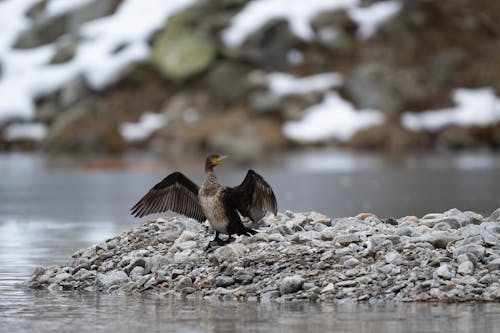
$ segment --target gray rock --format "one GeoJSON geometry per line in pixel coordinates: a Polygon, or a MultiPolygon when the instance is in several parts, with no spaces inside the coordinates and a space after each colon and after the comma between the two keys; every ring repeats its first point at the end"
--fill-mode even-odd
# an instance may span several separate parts
{"type": "Polygon", "coordinates": [[[280,281],[278,285],[280,294],[282,295],[296,292],[301,289],[304,282],[304,278],[303,278],[299,275],[292,275],[294,276],[290,276],[286,277],[280,281]]]}
{"type": "Polygon", "coordinates": [[[398,252],[392,251],[385,255],[385,261],[389,264],[391,264],[398,265],[402,263],[402,259],[400,254],[398,252]]]}
{"type": "Polygon", "coordinates": [[[487,266],[489,271],[493,271],[500,270],[500,257],[489,262],[487,266]]]}
{"type": "Polygon", "coordinates": [[[182,81],[207,70],[211,66],[215,59],[216,51],[214,43],[212,39],[191,28],[181,14],[177,14],[169,19],[164,30],[158,34],[153,43],[151,55],[151,60],[165,77],[171,80],[178,81],[182,81]]]}
{"type": "Polygon", "coordinates": [[[450,273],[449,266],[446,264],[442,264],[440,267],[435,270],[435,275],[438,277],[445,279],[451,279],[454,275],[451,271],[450,273]]]}
{"type": "Polygon", "coordinates": [[[138,281],[145,273],[145,271],[144,267],[138,266],[137,266],[133,268],[129,274],[130,278],[134,281],[138,281]]]}
{"type": "Polygon", "coordinates": [[[198,245],[196,241],[191,240],[189,241],[181,242],[176,244],[176,246],[179,250],[183,251],[185,250],[194,248],[198,245]]]}
{"type": "Polygon", "coordinates": [[[348,269],[356,267],[359,263],[360,263],[358,259],[354,258],[350,258],[344,262],[344,267],[348,269]]]}
{"type": "Polygon", "coordinates": [[[324,240],[333,240],[338,233],[339,232],[329,226],[321,231],[321,238],[324,240]]]}
{"type": "Polygon", "coordinates": [[[361,241],[360,235],[358,234],[337,234],[334,239],[334,242],[338,243],[344,246],[348,245],[351,243],[356,243],[361,241]]]}
{"type": "Polygon", "coordinates": [[[233,243],[219,248],[214,251],[214,255],[216,259],[220,262],[227,261],[233,262],[244,255],[248,250],[247,246],[244,245],[240,243],[233,243]]]}
{"type": "Polygon", "coordinates": [[[185,276],[180,278],[179,279],[175,284],[176,288],[179,290],[183,289],[187,287],[192,287],[193,283],[190,277],[185,276]]]}
{"type": "Polygon", "coordinates": [[[235,279],[233,277],[227,276],[218,276],[214,279],[213,284],[216,287],[226,287],[231,285],[235,283],[235,279]]]}
{"type": "Polygon", "coordinates": [[[65,272],[64,273],[60,273],[55,276],[54,278],[50,279],[51,282],[57,284],[62,282],[63,281],[68,280],[72,280],[73,278],[74,277],[70,274],[65,272]]]}
{"type": "Polygon", "coordinates": [[[422,100],[428,97],[431,92],[430,87],[421,84],[423,72],[417,69],[411,68],[403,68],[396,70],[392,64],[384,62],[361,62],[348,77],[346,81],[346,89],[349,95],[360,108],[383,110],[389,112],[393,112],[404,111],[406,106],[412,102],[422,100]]]}
{"type": "Polygon", "coordinates": [[[473,254],[477,259],[482,260],[484,257],[485,252],[485,248],[483,246],[475,244],[469,244],[471,245],[467,245],[461,246],[453,250],[453,257],[456,258],[461,255],[464,254],[473,254]]]}
{"type": "Polygon", "coordinates": [[[465,275],[469,275],[473,273],[474,269],[474,264],[470,261],[464,261],[458,266],[457,273],[465,275]]]}
{"type": "Polygon", "coordinates": [[[500,220],[500,208],[498,208],[485,220],[495,222],[500,220]]]}
{"type": "Polygon", "coordinates": [[[412,228],[404,226],[397,228],[395,232],[395,233],[400,236],[406,236],[411,237],[413,232],[412,229],[412,228]]]}
{"type": "Polygon", "coordinates": [[[125,272],[121,271],[113,271],[103,274],[97,274],[96,281],[96,285],[105,289],[107,289],[112,286],[121,284],[125,283],[129,281],[129,278],[125,272]]]}

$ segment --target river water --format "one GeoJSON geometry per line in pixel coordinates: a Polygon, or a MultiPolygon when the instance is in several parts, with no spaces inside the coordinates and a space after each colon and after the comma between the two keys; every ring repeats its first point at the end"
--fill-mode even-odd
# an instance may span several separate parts
{"type": "MultiPolygon", "coordinates": [[[[303,332],[307,331],[362,332],[497,332],[500,325],[500,304],[384,304],[372,305],[216,303],[158,299],[149,297],[27,291],[14,286],[29,277],[35,267],[65,263],[74,251],[104,240],[142,222],[128,215],[128,209],[145,191],[174,169],[181,169],[198,183],[202,177],[199,160],[175,163],[141,155],[130,155],[117,160],[93,158],[51,157],[29,154],[0,154],[0,332],[93,332],[97,331],[146,332],[303,332]]],[[[268,180],[275,189],[280,211],[289,210],[299,211],[316,210],[333,217],[348,216],[365,211],[373,212],[382,217],[412,215],[420,216],[429,212],[439,212],[455,207],[487,215],[500,205],[500,155],[482,152],[401,156],[383,156],[332,151],[316,151],[278,156],[250,165],[268,180]]],[[[234,185],[241,181],[249,165],[228,163],[217,168],[222,183],[234,185]]]]}

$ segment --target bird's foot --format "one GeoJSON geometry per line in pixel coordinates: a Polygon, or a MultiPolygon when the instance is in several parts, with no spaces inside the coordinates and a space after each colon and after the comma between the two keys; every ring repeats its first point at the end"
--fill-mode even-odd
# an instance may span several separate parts
{"type": "Polygon", "coordinates": [[[229,236],[227,239],[228,240],[223,240],[218,237],[214,238],[214,240],[210,241],[208,244],[207,249],[208,249],[215,246],[222,246],[228,244],[233,240],[232,237],[229,236]]]}

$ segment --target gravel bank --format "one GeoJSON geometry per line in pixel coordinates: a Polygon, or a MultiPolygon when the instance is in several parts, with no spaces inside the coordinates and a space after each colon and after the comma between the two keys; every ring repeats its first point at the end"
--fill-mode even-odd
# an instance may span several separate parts
{"type": "Polygon", "coordinates": [[[227,246],[208,246],[214,235],[207,223],[203,224],[182,217],[160,218],[124,232],[99,244],[76,251],[65,265],[36,269],[24,286],[59,291],[78,290],[84,292],[150,293],[166,297],[216,299],[220,300],[281,301],[295,300],[317,302],[449,301],[500,301],[500,208],[487,218],[473,212],[462,212],[456,209],[437,214],[428,214],[422,218],[410,217],[380,219],[369,212],[353,217],[331,219],[317,212],[303,213],[286,212],[275,217],[267,217],[259,227],[259,233],[251,237],[241,236],[227,246]]]}

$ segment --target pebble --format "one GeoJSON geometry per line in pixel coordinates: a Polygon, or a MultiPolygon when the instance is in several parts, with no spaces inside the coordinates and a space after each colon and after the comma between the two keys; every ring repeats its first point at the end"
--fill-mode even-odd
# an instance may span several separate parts
{"type": "Polygon", "coordinates": [[[292,275],[294,276],[289,276],[284,278],[283,280],[279,282],[279,290],[281,295],[292,293],[293,293],[301,289],[304,282],[304,279],[299,275],[292,275]]]}
{"type": "Polygon", "coordinates": [[[500,208],[486,219],[478,214],[455,209],[442,213],[428,214],[422,218],[411,216],[383,221],[369,212],[353,217],[331,219],[316,212],[301,213],[291,212],[266,217],[255,236],[234,236],[230,244],[219,246],[211,244],[213,232],[209,225],[181,217],[160,218],[128,230],[100,244],[76,251],[65,265],[35,269],[30,279],[23,284],[28,287],[49,289],[55,292],[70,290],[104,293],[148,293],[164,297],[219,300],[241,300],[267,302],[285,302],[290,301],[351,303],[356,302],[376,303],[398,301],[500,301],[499,283],[500,271],[500,208]]]}

